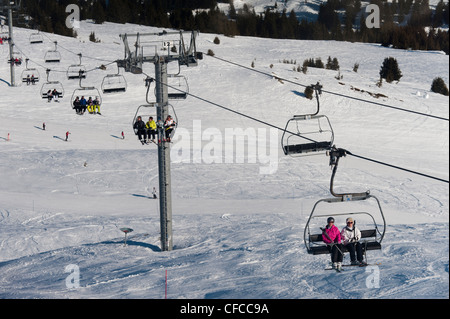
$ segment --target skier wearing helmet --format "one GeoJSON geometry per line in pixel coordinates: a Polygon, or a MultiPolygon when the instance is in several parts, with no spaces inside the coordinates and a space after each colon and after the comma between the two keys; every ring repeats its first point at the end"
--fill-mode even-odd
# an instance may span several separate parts
{"type": "Polygon", "coordinates": [[[325,244],[327,244],[327,248],[331,254],[331,260],[333,268],[339,271],[342,269],[343,253],[343,247],[341,243],[341,234],[338,228],[334,224],[335,221],[333,217],[329,217],[327,220],[327,225],[325,228],[321,228],[322,232],[322,238],[325,244]]]}

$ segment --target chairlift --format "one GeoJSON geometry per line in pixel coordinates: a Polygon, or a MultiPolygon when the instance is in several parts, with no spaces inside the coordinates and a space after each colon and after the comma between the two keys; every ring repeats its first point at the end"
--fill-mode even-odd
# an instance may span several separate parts
{"type": "MultiPolygon", "coordinates": [[[[140,105],[137,110],[133,119],[132,126],[135,134],[138,135],[138,131],[133,126],[140,117],[144,123],[148,122],[151,116],[156,123],[158,130],[158,140],[163,140],[166,136],[161,136],[165,131],[164,125],[166,120],[159,117],[158,110],[159,104],[154,102],[151,102],[146,104],[140,105]]],[[[175,126],[172,131],[170,138],[172,138],[175,133],[176,129],[178,126],[178,119],[174,108],[171,104],[167,104],[171,110],[171,114],[170,115],[173,119],[175,123],[175,126]]]]}
{"type": "Polygon", "coordinates": [[[47,75],[47,82],[42,85],[40,92],[41,97],[44,99],[48,99],[48,92],[52,92],[56,89],[58,99],[59,98],[63,98],[64,96],[64,89],[62,83],[58,81],[49,81],[49,75],[51,70],[47,69],[46,71],[47,75]]]}
{"type": "Polygon", "coordinates": [[[119,66],[117,74],[109,74],[105,76],[103,80],[101,85],[103,93],[107,94],[108,93],[126,92],[127,88],[127,83],[125,77],[120,74],[119,66]]]}
{"type": "Polygon", "coordinates": [[[90,97],[93,99],[97,99],[99,103],[98,104],[100,107],[102,104],[102,98],[99,90],[95,87],[86,87],[82,86],[81,82],[83,78],[85,78],[82,73],[85,71],[80,70],[79,73],[80,73],[78,77],[79,79],[79,88],[75,89],[72,95],[70,102],[70,106],[74,109],[74,102],[77,97],[79,98],[84,97],[87,99],[90,97]]]}
{"type": "Polygon", "coordinates": [[[29,38],[30,45],[31,44],[36,44],[43,43],[43,36],[38,32],[36,33],[32,33],[29,38]]]}
{"type": "Polygon", "coordinates": [[[57,41],[54,41],[55,47],[55,49],[54,50],[50,50],[46,52],[44,59],[46,63],[60,63],[61,59],[61,55],[57,49],[57,41]]]}
{"type": "Polygon", "coordinates": [[[198,60],[202,60],[203,58],[203,53],[201,52],[197,52],[196,45],[196,38],[199,32],[195,31],[190,32],[191,37],[190,39],[190,43],[188,48],[186,48],[184,39],[183,35],[183,31],[180,31],[180,57],[179,61],[180,65],[184,65],[189,67],[192,66],[197,66],[198,64],[198,60]]]}
{"type": "Polygon", "coordinates": [[[13,55],[12,59],[8,59],[8,63],[10,64],[14,64],[16,66],[21,66],[22,64],[22,54],[20,52],[14,51],[13,50],[13,55]]]}
{"type": "Polygon", "coordinates": [[[327,116],[318,114],[320,107],[319,96],[321,93],[322,86],[318,84],[312,86],[315,91],[317,103],[317,110],[314,114],[302,115],[294,115],[287,123],[281,139],[283,152],[287,155],[294,156],[292,157],[316,154],[322,154],[325,152],[330,150],[334,141],[334,132],[327,116]]]}
{"type": "Polygon", "coordinates": [[[186,77],[179,75],[172,75],[167,77],[168,83],[167,88],[168,86],[168,99],[171,100],[179,100],[186,99],[189,92],[189,88],[188,83],[186,77]]]}
{"type": "MultiPolygon", "coordinates": [[[[342,218],[343,221],[347,217],[352,217],[357,224],[356,225],[361,232],[361,238],[359,241],[362,245],[363,251],[376,250],[380,250],[382,241],[384,237],[386,229],[386,223],[380,201],[368,191],[360,193],[345,193],[339,194],[335,193],[333,188],[334,178],[337,170],[339,159],[347,154],[352,154],[345,150],[336,148],[334,147],[327,153],[330,157],[330,164],[333,168],[330,186],[330,191],[333,196],[332,198],[322,199],[316,202],[307,221],[304,232],[304,242],[308,253],[313,255],[328,254],[329,252],[327,246],[323,241],[322,233],[316,232],[320,226],[324,226],[328,217],[336,217],[336,221],[342,218]],[[375,204],[368,202],[375,202],[375,204]]],[[[344,252],[348,252],[344,245],[344,252]]]]}
{"type": "Polygon", "coordinates": [[[29,59],[28,58],[25,60],[26,64],[26,69],[23,71],[21,76],[22,80],[23,83],[32,84],[39,82],[40,78],[40,76],[39,71],[35,68],[30,68],[28,67],[28,63],[29,59]]]}
{"type": "Polygon", "coordinates": [[[72,79],[86,78],[86,70],[85,66],[81,64],[82,54],[80,53],[78,54],[80,61],[80,63],[76,65],[70,65],[68,68],[66,73],[69,80],[72,79]]]}

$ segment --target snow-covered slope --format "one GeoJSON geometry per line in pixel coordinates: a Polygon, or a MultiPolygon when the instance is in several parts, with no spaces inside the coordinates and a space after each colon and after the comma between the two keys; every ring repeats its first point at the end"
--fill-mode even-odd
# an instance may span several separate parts
{"type": "MultiPolygon", "coordinates": [[[[129,89],[123,94],[103,95],[102,115],[77,116],[71,108],[69,100],[79,83],[67,80],[65,72],[70,65],[79,63],[77,53],[83,53],[83,63],[90,72],[83,84],[100,87],[104,75],[118,71],[114,65],[108,65],[107,72],[94,69],[124,56],[118,34],[129,32],[153,32],[155,28],[107,23],[99,26],[82,21],[78,40],[44,33],[44,44],[29,45],[30,30],[14,29],[16,46],[45,79],[44,55],[57,40],[63,62],[52,67],[50,78],[64,83],[65,97],[58,103],[49,103],[39,97],[40,85],[9,88],[1,82],[0,126],[0,298],[164,298],[166,269],[168,274],[168,298],[448,298],[448,225],[449,190],[447,184],[351,157],[342,158],[336,181],[337,190],[364,191],[368,189],[379,198],[386,216],[387,228],[382,250],[368,252],[369,263],[382,263],[375,268],[350,269],[341,274],[324,271],[330,257],[308,255],[303,243],[303,229],[314,203],[319,199],[330,197],[328,187],[331,173],[326,155],[294,159],[283,155],[279,145],[280,131],[273,137],[267,127],[191,97],[173,104],[180,122],[172,149],[173,215],[174,251],[159,252],[159,201],[149,199],[153,188],[158,186],[156,145],[142,146],[134,135],[131,126],[137,107],[145,102],[144,76],[125,74],[129,89]],[[227,129],[255,130],[258,138],[273,138],[275,146],[264,150],[276,159],[271,174],[261,174],[268,165],[259,154],[233,154],[232,164],[224,161],[227,129]],[[74,265],[79,268],[79,287],[70,289],[66,284],[74,265]],[[130,227],[134,229],[125,248],[120,227],[130,227]],[[196,148],[195,131],[203,134],[202,148],[196,148]],[[93,30],[101,43],[88,42],[88,37],[93,30]],[[379,274],[378,286],[371,284],[375,273],[379,274]],[[68,143],[63,141],[67,130],[71,133],[68,143]],[[214,164],[211,155],[219,155],[214,164]],[[118,138],[123,130],[126,139],[118,138]],[[46,131],[40,130],[45,121],[46,131]]],[[[449,118],[448,98],[428,91],[432,80],[439,75],[449,84],[449,57],[437,52],[418,52],[388,49],[377,45],[327,41],[302,41],[220,37],[220,45],[212,43],[216,35],[200,34],[197,48],[205,53],[209,48],[219,57],[269,73],[307,85],[321,81],[325,90],[449,118]],[[300,65],[304,59],[321,57],[325,61],[329,56],[338,58],[343,78],[336,81],[336,71],[309,68],[307,75],[293,71],[294,65],[281,63],[283,59],[295,60],[300,65]],[[404,76],[399,83],[376,85],[382,60],[390,55],[397,59],[404,76]],[[382,93],[386,98],[376,99],[365,92],[382,93]],[[355,62],[361,64],[357,73],[351,71],[355,62]]],[[[449,180],[449,123],[325,93],[321,97],[321,111],[329,117],[334,129],[336,145],[357,154],[449,180]]],[[[282,127],[293,114],[308,113],[316,104],[303,97],[303,87],[281,81],[205,56],[196,68],[181,68],[189,83],[190,93],[282,127]]],[[[9,80],[9,66],[4,62],[0,66],[0,78],[9,80]]],[[[0,49],[0,60],[7,61],[8,49],[4,44],[0,49]]],[[[152,65],[147,65],[144,72],[153,74],[152,65]]],[[[342,228],[345,216],[335,221],[342,228]]],[[[24,66],[16,71],[19,79],[24,66]]]]}

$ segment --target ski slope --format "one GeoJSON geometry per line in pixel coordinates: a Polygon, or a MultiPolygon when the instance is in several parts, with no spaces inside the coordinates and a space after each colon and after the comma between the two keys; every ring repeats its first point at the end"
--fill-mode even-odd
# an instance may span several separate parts
{"type": "MultiPolygon", "coordinates": [[[[167,298],[284,298],[288,299],[349,298],[449,298],[449,193],[448,184],[352,157],[341,158],[335,186],[338,191],[369,191],[380,199],[386,217],[387,227],[382,250],[368,252],[368,262],[381,264],[371,269],[352,267],[340,274],[323,270],[328,266],[329,256],[308,256],[303,241],[304,226],[315,202],[329,196],[330,172],[326,155],[297,158],[285,157],[280,146],[281,132],[272,133],[268,127],[194,98],[172,103],[180,123],[172,147],[172,178],[174,251],[160,252],[158,200],[150,199],[153,187],[158,188],[157,150],[155,144],[142,146],[134,135],[131,124],[138,106],[145,103],[144,76],[125,73],[128,84],[127,93],[103,95],[102,115],[76,115],[70,105],[70,99],[79,82],[66,79],[66,68],[79,62],[77,54],[83,53],[82,64],[90,71],[82,84],[100,87],[104,75],[118,72],[112,61],[123,58],[123,45],[118,37],[121,33],[162,31],[155,28],[107,23],[99,26],[83,20],[76,39],[44,33],[44,44],[29,45],[30,30],[15,28],[14,35],[17,50],[30,59],[29,66],[38,68],[42,80],[34,86],[9,87],[1,82],[0,126],[0,298],[165,298],[165,271],[168,275],[167,298]],[[224,161],[228,129],[254,130],[269,160],[260,153],[233,152],[231,163],[224,161]],[[53,68],[49,78],[63,82],[66,96],[58,103],[49,103],[38,96],[47,67],[53,68]],[[44,64],[44,54],[53,47],[56,40],[63,60],[57,65],[44,64]],[[74,266],[79,268],[79,287],[70,286],[71,270],[74,266]],[[127,246],[123,245],[122,227],[132,227],[127,246]],[[87,40],[92,31],[101,42],[95,44],[87,40]],[[377,286],[371,281],[376,271],[379,276],[377,286]],[[96,69],[102,64],[107,65],[106,72],[96,69]],[[69,142],[63,141],[68,130],[69,142]]],[[[327,41],[298,41],[219,36],[221,43],[216,46],[213,34],[200,34],[197,47],[202,52],[212,49],[217,56],[258,70],[307,85],[320,81],[325,90],[442,117],[449,118],[449,98],[429,91],[433,78],[440,76],[449,84],[449,58],[442,53],[396,50],[368,44],[327,41]],[[294,65],[281,63],[283,59],[295,60],[300,66],[304,59],[321,57],[324,62],[329,56],[338,58],[343,78],[336,81],[337,71],[309,68],[307,75],[293,71],[294,65]],[[388,56],[396,57],[403,75],[401,82],[376,86],[382,61],[388,56]],[[381,93],[387,97],[376,99],[365,92],[381,93]],[[361,64],[357,73],[351,71],[355,62],[361,64]]],[[[335,144],[356,154],[449,180],[449,123],[325,93],[321,96],[321,112],[329,117],[335,133],[335,144]]],[[[196,68],[182,68],[181,74],[187,77],[191,94],[282,127],[293,114],[309,113],[316,103],[303,98],[303,87],[244,69],[205,55],[196,68]]],[[[9,80],[9,65],[0,63],[0,78],[9,80]]],[[[6,62],[9,52],[4,44],[0,49],[0,60],[6,62]]],[[[144,72],[153,75],[153,66],[146,64],[144,72]]],[[[344,226],[345,216],[335,221],[340,228],[344,226]]],[[[18,81],[25,64],[15,70],[18,81]]]]}

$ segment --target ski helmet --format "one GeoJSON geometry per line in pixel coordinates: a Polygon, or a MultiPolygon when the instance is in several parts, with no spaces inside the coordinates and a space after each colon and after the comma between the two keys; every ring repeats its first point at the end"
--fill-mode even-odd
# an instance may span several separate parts
{"type": "Polygon", "coordinates": [[[334,223],[334,221],[335,221],[333,217],[329,217],[327,220],[327,223],[334,223]]]}

